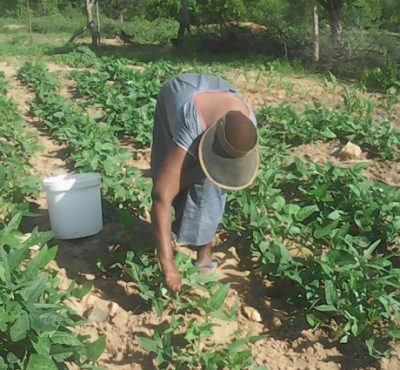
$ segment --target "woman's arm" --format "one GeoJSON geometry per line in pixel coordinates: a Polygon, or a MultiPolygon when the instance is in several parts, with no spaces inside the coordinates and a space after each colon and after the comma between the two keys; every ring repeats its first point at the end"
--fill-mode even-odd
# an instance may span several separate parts
{"type": "Polygon", "coordinates": [[[171,209],[173,201],[181,189],[182,170],[187,151],[174,144],[164,160],[158,175],[154,181],[152,193],[152,224],[156,242],[159,260],[166,284],[171,291],[176,292],[180,290],[182,282],[180,274],[173,262],[173,250],[171,238],[171,209]]]}

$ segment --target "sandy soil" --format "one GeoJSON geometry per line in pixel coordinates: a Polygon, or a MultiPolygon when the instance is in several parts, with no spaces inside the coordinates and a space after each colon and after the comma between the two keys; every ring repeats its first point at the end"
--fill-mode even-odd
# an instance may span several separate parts
{"type": "MultiPolygon", "coordinates": [[[[221,262],[218,272],[222,281],[231,283],[231,288],[227,301],[228,307],[236,301],[240,307],[239,319],[235,323],[221,327],[214,340],[220,343],[228,340],[236,329],[260,335],[264,338],[252,347],[253,354],[258,363],[267,365],[270,370],[311,370],[368,369],[395,370],[400,369],[400,346],[396,345],[393,357],[376,362],[370,359],[357,345],[343,346],[334,341],[334,333],[330,335],[322,331],[314,332],[307,328],[302,310],[286,305],[281,299],[279,289],[270,290],[251,273],[251,269],[238,244],[226,239],[222,234],[214,252],[221,262]],[[258,311],[263,321],[257,322],[246,317],[244,310],[245,306],[258,311]]],[[[133,283],[121,278],[118,274],[102,274],[96,267],[97,260],[109,258],[113,250],[121,247],[118,238],[118,225],[106,215],[103,230],[95,236],[74,240],[53,240],[60,248],[55,261],[49,266],[57,271],[63,289],[74,279],[79,285],[90,281],[93,285],[89,294],[81,299],[67,303],[89,320],[87,324],[78,330],[94,339],[101,335],[106,335],[106,350],[95,365],[109,370],[154,369],[153,359],[145,354],[135,341],[135,336],[150,336],[153,328],[161,323],[166,318],[159,318],[155,313],[144,306],[133,283]]],[[[18,107],[30,130],[38,133],[37,139],[42,149],[32,161],[35,173],[42,177],[51,174],[69,173],[71,169],[65,159],[64,152],[65,146],[55,144],[41,123],[30,117],[27,102],[33,95],[16,80],[16,67],[0,64],[0,70],[4,70],[11,86],[10,96],[18,103],[18,107]]],[[[297,155],[308,155],[316,161],[337,160],[329,156],[333,143],[321,145],[306,145],[293,150],[297,155]]],[[[36,224],[44,231],[50,227],[44,193],[34,203],[41,216],[28,221],[24,227],[27,232],[36,224]]],[[[256,105],[280,99],[281,92],[277,88],[272,96],[258,91],[239,81],[242,92],[256,105]]],[[[398,167],[396,163],[379,165],[374,163],[375,172],[369,174],[379,177],[380,170],[385,171],[381,177],[399,183],[398,167]]],[[[133,218],[131,231],[141,240],[148,240],[150,236],[149,225],[133,218]]],[[[316,95],[326,105],[330,97],[308,79],[307,83],[316,95]]],[[[147,155],[142,153],[139,160],[143,169],[148,168],[147,155]]],[[[52,66],[51,70],[62,73],[63,68],[52,66]]],[[[62,94],[68,97],[71,92],[67,89],[62,94]]],[[[123,146],[130,147],[129,142],[123,142],[123,146]]],[[[135,248],[129,245],[124,248],[135,248]]]]}

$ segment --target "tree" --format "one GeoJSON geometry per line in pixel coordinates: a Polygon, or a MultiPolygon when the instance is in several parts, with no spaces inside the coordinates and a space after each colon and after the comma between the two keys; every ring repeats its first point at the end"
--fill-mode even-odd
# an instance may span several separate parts
{"type": "Polygon", "coordinates": [[[332,46],[333,44],[334,48],[338,47],[340,41],[341,29],[342,31],[341,24],[341,12],[343,5],[343,0],[318,0],[321,5],[325,8],[328,14],[328,19],[330,27],[332,46]]]}
{"type": "Polygon", "coordinates": [[[313,58],[314,62],[319,62],[319,25],[318,10],[316,2],[314,2],[312,11],[313,29],[313,58]]]}
{"type": "Polygon", "coordinates": [[[92,47],[94,47],[95,48],[99,46],[100,42],[100,33],[98,28],[98,24],[95,23],[93,13],[93,8],[94,6],[97,2],[97,0],[85,0],[85,9],[86,17],[87,21],[85,26],[81,29],[75,32],[69,40],[68,39],[67,45],[72,43],[75,39],[77,37],[87,30],[88,29],[90,30],[92,38],[92,47]]]}

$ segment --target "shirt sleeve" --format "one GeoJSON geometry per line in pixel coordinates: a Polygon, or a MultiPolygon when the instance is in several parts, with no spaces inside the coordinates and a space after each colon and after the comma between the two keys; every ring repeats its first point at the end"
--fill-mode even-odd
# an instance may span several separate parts
{"type": "Polygon", "coordinates": [[[189,102],[183,105],[182,111],[180,115],[178,115],[178,121],[175,127],[175,131],[173,134],[173,142],[193,156],[195,158],[197,158],[197,145],[199,136],[203,133],[203,131],[201,123],[193,102],[189,102]]]}

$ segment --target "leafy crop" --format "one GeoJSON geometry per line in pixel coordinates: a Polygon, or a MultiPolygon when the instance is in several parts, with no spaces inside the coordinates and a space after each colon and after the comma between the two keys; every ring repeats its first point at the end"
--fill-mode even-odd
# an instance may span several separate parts
{"type": "Polygon", "coordinates": [[[18,211],[4,228],[0,230],[0,369],[22,369],[33,370],[38,368],[57,369],[66,369],[66,362],[73,362],[87,369],[93,368],[87,364],[87,360],[96,360],[103,350],[104,346],[104,337],[99,338],[96,342],[89,343],[85,337],[79,336],[72,332],[70,328],[83,323],[82,319],[66,306],[62,305],[62,301],[72,296],[79,297],[86,294],[85,290],[75,288],[73,284],[64,293],[58,290],[57,274],[43,269],[54,258],[57,251],[56,247],[48,248],[46,243],[52,237],[51,233],[41,233],[34,229],[30,237],[21,243],[19,236],[18,228],[24,213],[18,211]],[[31,256],[30,248],[37,245],[41,247],[37,255],[31,256]]]}
{"type": "Polygon", "coordinates": [[[157,96],[163,82],[169,77],[177,73],[178,69],[174,68],[168,63],[160,62],[147,64],[145,69],[130,67],[118,60],[109,59],[104,61],[100,70],[95,72],[83,71],[73,71],[71,75],[77,83],[77,90],[82,96],[90,97],[93,102],[102,109],[103,115],[101,120],[113,127],[116,131],[133,137],[138,146],[145,147],[150,146],[153,118],[157,96]]]}
{"type": "Polygon", "coordinates": [[[77,106],[68,102],[56,93],[58,86],[43,64],[33,62],[24,64],[20,70],[20,77],[26,81],[36,91],[36,96],[32,104],[34,114],[41,117],[51,133],[57,140],[67,142],[70,158],[75,163],[75,167],[81,171],[97,171],[103,174],[102,188],[105,196],[114,202],[118,202],[121,206],[130,207],[143,211],[148,207],[149,184],[139,177],[136,168],[126,166],[126,162],[130,157],[129,151],[119,147],[112,128],[107,126],[101,126],[87,115],[77,106]]]}
{"type": "MultiPolygon", "coordinates": [[[[250,350],[247,345],[261,339],[261,337],[248,337],[238,338],[238,332],[232,343],[224,346],[211,343],[208,338],[218,329],[212,320],[202,323],[204,317],[228,321],[236,320],[238,312],[237,304],[229,310],[224,309],[224,302],[229,290],[229,285],[218,282],[216,275],[210,275],[198,274],[198,268],[194,265],[190,257],[182,253],[176,253],[174,260],[176,266],[182,274],[183,284],[181,291],[175,294],[169,293],[163,283],[162,275],[154,249],[143,248],[134,237],[131,244],[136,246],[134,251],[129,251],[118,257],[116,262],[109,267],[114,268],[119,268],[136,283],[140,295],[146,303],[152,306],[160,317],[164,317],[167,312],[170,316],[169,322],[156,328],[152,337],[137,337],[138,344],[147,351],[154,353],[159,368],[167,368],[171,362],[175,364],[176,368],[193,368],[197,366],[206,366],[206,368],[218,368],[231,365],[234,369],[254,364],[250,350]],[[197,319],[186,320],[189,314],[197,319]]],[[[127,221],[129,217],[126,210],[117,210],[114,216],[126,230],[126,235],[130,226],[127,221]]]]}
{"type": "Polygon", "coordinates": [[[8,84],[6,80],[5,81],[5,76],[4,72],[0,71],[0,95],[5,95],[7,92],[8,84]]]}
{"type": "MultiPolygon", "coordinates": [[[[34,154],[37,149],[33,135],[24,130],[24,125],[17,112],[16,107],[13,101],[0,94],[0,160],[1,164],[0,169],[0,224],[7,220],[7,217],[11,214],[18,204],[23,202],[26,197],[37,194],[38,184],[38,178],[34,176],[29,176],[30,167],[29,160],[34,154]]],[[[0,86],[2,79],[0,76],[0,86]]]]}
{"type": "Polygon", "coordinates": [[[60,54],[55,57],[56,62],[66,64],[72,67],[80,68],[97,67],[99,66],[100,62],[95,53],[89,48],[85,46],[79,46],[73,51],[66,54],[60,54]]]}
{"type": "Polygon", "coordinates": [[[25,241],[18,230],[23,216],[32,216],[26,204],[26,197],[38,194],[38,178],[31,175],[29,161],[37,149],[33,136],[24,130],[24,124],[17,114],[15,103],[0,95],[0,158],[2,166],[0,168],[0,208],[1,212],[0,235],[0,369],[24,369],[31,370],[40,368],[55,369],[66,369],[65,362],[71,362],[83,368],[90,369],[89,360],[96,360],[104,348],[104,337],[90,344],[85,337],[77,336],[70,329],[84,321],[61,302],[72,296],[78,297],[84,295],[87,289],[76,289],[73,284],[65,291],[61,292],[58,288],[58,280],[55,273],[45,270],[46,265],[54,258],[57,251],[56,247],[48,248],[47,243],[52,237],[52,232],[39,232],[36,227],[25,241]],[[33,252],[33,246],[35,250],[39,247],[39,252],[33,252]]]}
{"type": "Polygon", "coordinates": [[[398,75],[398,69],[396,61],[392,59],[385,49],[384,56],[384,61],[382,66],[369,69],[367,68],[363,70],[360,74],[360,80],[363,85],[368,89],[374,91],[383,92],[395,95],[400,94],[400,83],[398,75]]]}
{"type": "MultiPolygon", "coordinates": [[[[305,107],[301,113],[297,113],[294,107],[289,105],[276,107],[268,106],[261,109],[258,115],[260,125],[268,125],[268,130],[265,134],[265,146],[272,148],[281,148],[288,145],[293,146],[319,140],[328,141],[334,139],[338,139],[343,142],[352,141],[368,151],[370,156],[386,159],[395,159],[399,158],[400,150],[400,132],[393,128],[392,124],[388,122],[373,122],[371,117],[360,115],[349,114],[343,110],[337,109],[330,110],[318,103],[311,107],[305,107]]],[[[350,101],[346,103],[350,108],[350,101]]]]}
{"type": "MultiPolygon", "coordinates": [[[[110,200],[114,202],[121,202],[121,194],[124,187],[134,192],[130,198],[125,199],[128,206],[143,207],[142,195],[128,183],[132,179],[125,179],[116,185],[115,178],[121,176],[124,165],[116,166],[115,172],[110,173],[106,172],[107,168],[104,164],[109,158],[104,159],[94,162],[97,153],[93,153],[93,148],[98,150],[106,148],[110,150],[109,157],[117,150],[112,128],[98,126],[96,122],[83,115],[79,108],[67,102],[56,95],[57,85],[50,76],[43,65],[35,63],[27,63],[20,69],[20,76],[32,86],[36,93],[36,98],[32,105],[33,112],[43,118],[51,133],[60,140],[68,141],[71,157],[79,168],[102,171],[104,176],[103,182],[107,195],[110,191],[110,200]]],[[[124,270],[138,285],[142,298],[147,301],[153,303],[159,315],[166,309],[172,310],[174,318],[190,311],[200,309],[210,315],[226,319],[232,319],[232,314],[219,310],[228,292],[229,286],[215,282],[215,276],[198,275],[189,257],[181,255],[177,255],[177,263],[183,272],[185,287],[181,293],[174,297],[169,295],[161,280],[162,275],[157,263],[154,252],[139,251],[128,253],[121,266],[124,270]],[[209,297],[198,296],[193,306],[193,289],[199,289],[209,297]]],[[[236,368],[252,363],[250,350],[241,348],[247,343],[243,340],[239,340],[235,345],[224,347],[218,356],[211,358],[206,350],[194,352],[194,346],[198,346],[204,336],[208,335],[212,327],[205,328],[201,325],[197,330],[195,324],[191,323],[187,330],[188,345],[183,348],[179,346],[171,347],[175,354],[175,360],[188,365],[198,364],[202,361],[219,361],[219,363],[231,364],[236,368]],[[230,357],[223,357],[228,353],[230,357]]],[[[157,333],[154,339],[143,338],[141,343],[152,343],[157,341],[157,333]]],[[[178,327],[173,327],[169,329],[171,336],[178,327]]],[[[132,172],[133,181],[136,181],[136,174],[132,172]]],[[[247,340],[252,341],[257,339],[252,337],[247,340]]],[[[119,211],[125,216],[125,210],[119,211]]]]}
{"type": "MultiPolygon", "coordinates": [[[[343,96],[345,109],[328,109],[318,104],[305,108],[300,114],[292,106],[264,107],[258,113],[261,162],[259,175],[251,188],[230,194],[223,224],[246,240],[257,263],[256,273],[268,275],[273,280],[289,280],[295,287],[288,300],[304,307],[308,324],[332,328],[343,343],[359,338],[363,340],[371,355],[377,357],[387,353],[386,341],[400,338],[399,298],[398,239],[400,228],[400,191],[389,186],[367,180],[361,173],[364,164],[349,169],[337,168],[330,164],[320,166],[310,161],[303,162],[296,158],[288,160],[285,153],[289,147],[317,140],[339,140],[344,143],[350,140],[361,146],[370,156],[385,159],[399,159],[400,135],[389,122],[375,122],[372,117],[373,105],[347,89],[343,96]]],[[[139,146],[149,146],[150,130],[156,95],[163,81],[177,70],[166,63],[145,65],[136,70],[119,59],[102,59],[96,72],[74,71],[78,91],[103,110],[102,124],[88,118],[78,105],[69,103],[57,95],[57,86],[43,66],[28,64],[21,69],[21,75],[36,91],[36,99],[32,105],[34,113],[41,117],[57,139],[68,142],[71,158],[80,169],[101,171],[104,175],[105,194],[113,202],[140,211],[150,195],[135,171],[130,177],[120,174],[128,170],[119,154],[116,134],[132,134],[139,146]]],[[[214,329],[212,323],[199,320],[186,321],[188,314],[234,320],[237,312],[225,312],[222,306],[229,288],[210,277],[200,277],[188,256],[176,254],[176,262],[184,277],[183,291],[173,297],[165,290],[154,250],[143,250],[132,240],[135,249],[113,266],[121,268],[137,284],[141,297],[155,308],[158,314],[171,313],[171,321],[167,326],[159,325],[152,338],[138,338],[139,344],[148,351],[154,353],[159,367],[165,367],[172,362],[185,367],[232,368],[248,367],[252,361],[247,348],[240,346],[257,339],[241,338],[225,346],[212,346],[207,340],[214,329]]],[[[128,227],[127,211],[123,209],[120,214],[124,225],[128,227]]]]}
{"type": "Polygon", "coordinates": [[[296,287],[289,298],[291,302],[303,305],[306,309],[308,323],[314,326],[330,326],[344,343],[356,337],[362,338],[372,356],[382,356],[386,350],[382,341],[398,337],[400,322],[397,314],[400,303],[397,292],[400,286],[400,271],[397,267],[398,253],[397,239],[400,231],[400,191],[384,184],[371,182],[360,174],[363,164],[349,169],[337,168],[329,163],[322,167],[312,162],[305,163],[296,158],[285,165],[285,160],[279,156],[263,165],[262,172],[253,187],[240,194],[231,195],[225,222],[227,226],[236,230],[242,237],[250,240],[252,253],[259,261],[259,273],[268,274],[271,278],[291,280],[296,287]],[[294,255],[289,251],[287,241],[293,242],[300,253],[294,255]]]}

